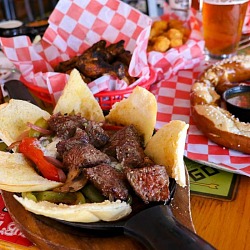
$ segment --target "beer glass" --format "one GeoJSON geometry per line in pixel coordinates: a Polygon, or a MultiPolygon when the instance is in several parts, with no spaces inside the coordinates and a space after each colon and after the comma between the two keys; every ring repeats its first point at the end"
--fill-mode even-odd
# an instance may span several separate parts
{"type": "Polygon", "coordinates": [[[208,59],[214,59],[218,60],[230,57],[236,53],[241,36],[244,20],[248,4],[248,0],[203,0],[202,12],[203,32],[205,44],[206,52],[208,59]]]}

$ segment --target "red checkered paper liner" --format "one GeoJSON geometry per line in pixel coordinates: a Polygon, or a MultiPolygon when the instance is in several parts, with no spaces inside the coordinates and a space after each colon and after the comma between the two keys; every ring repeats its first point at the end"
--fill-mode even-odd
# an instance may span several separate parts
{"type": "MultiPolygon", "coordinates": [[[[9,38],[1,38],[0,40],[4,53],[15,65],[22,73],[22,80],[27,84],[41,87],[48,90],[52,98],[56,101],[64,87],[67,80],[67,75],[53,72],[53,68],[61,61],[65,61],[74,56],[80,54],[95,43],[102,39],[107,41],[107,45],[111,43],[115,43],[123,39],[125,42],[125,49],[132,51],[132,58],[130,64],[129,71],[130,75],[140,78],[129,87],[132,87],[150,78],[150,70],[147,61],[147,55],[146,51],[152,20],[148,17],[129,5],[118,0],[76,0],[72,1],[68,0],[60,0],[56,6],[49,19],[49,25],[41,41],[36,44],[32,44],[29,38],[24,36],[9,38]]],[[[127,84],[123,81],[110,76],[103,76],[89,84],[91,91],[95,94],[101,91],[108,90],[117,90],[127,88],[127,84]]]]}
{"type": "MultiPolygon", "coordinates": [[[[23,234],[16,226],[14,222],[12,220],[6,208],[2,197],[1,192],[0,193],[0,239],[5,241],[8,242],[14,243],[18,245],[27,246],[27,247],[32,245],[32,244],[23,234]]],[[[14,248],[15,247],[11,248],[14,249],[14,248]]]]}
{"type": "Polygon", "coordinates": [[[154,51],[148,52],[148,60],[150,67],[154,68],[158,74],[158,80],[164,79],[168,79],[172,74],[176,74],[180,69],[190,69],[201,62],[203,60],[204,46],[204,42],[201,30],[201,26],[200,21],[197,17],[197,11],[191,8],[187,13],[187,17],[185,21],[182,16],[178,15],[173,11],[172,11],[167,4],[164,9],[164,13],[159,19],[168,21],[169,20],[181,20],[184,22],[184,26],[190,30],[191,32],[189,37],[185,44],[176,48],[172,48],[164,53],[154,51]]]}
{"type": "Polygon", "coordinates": [[[157,125],[156,127],[159,128],[171,120],[182,120],[190,125],[188,130],[185,148],[185,156],[190,159],[204,163],[216,168],[235,173],[250,176],[250,155],[236,151],[227,149],[216,144],[207,139],[196,127],[191,115],[190,104],[190,93],[192,84],[204,70],[208,66],[202,61],[196,68],[188,70],[181,70],[174,76],[167,80],[163,80],[151,87],[157,99],[158,104],[157,125]]]}

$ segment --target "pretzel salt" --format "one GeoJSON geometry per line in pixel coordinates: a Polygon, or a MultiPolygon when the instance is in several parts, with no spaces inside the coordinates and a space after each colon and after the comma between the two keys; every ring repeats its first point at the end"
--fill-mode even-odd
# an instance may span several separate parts
{"type": "Polygon", "coordinates": [[[227,148],[233,149],[241,152],[250,154],[250,123],[242,122],[225,109],[222,101],[221,100],[221,94],[227,89],[237,85],[245,85],[244,81],[250,80],[250,55],[241,55],[239,56],[235,56],[217,63],[205,70],[199,80],[194,83],[191,90],[191,110],[193,118],[197,127],[212,141],[227,148]]]}

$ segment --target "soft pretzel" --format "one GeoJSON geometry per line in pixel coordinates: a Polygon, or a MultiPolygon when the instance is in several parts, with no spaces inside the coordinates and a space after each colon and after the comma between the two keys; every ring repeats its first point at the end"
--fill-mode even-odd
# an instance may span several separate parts
{"type": "Polygon", "coordinates": [[[221,100],[221,94],[227,89],[237,85],[245,85],[244,81],[250,80],[250,55],[241,55],[239,56],[235,56],[217,63],[206,69],[199,79],[193,85],[191,91],[191,108],[192,116],[197,127],[212,141],[227,148],[233,149],[241,152],[250,154],[250,123],[242,122],[225,109],[222,101],[221,100]]]}

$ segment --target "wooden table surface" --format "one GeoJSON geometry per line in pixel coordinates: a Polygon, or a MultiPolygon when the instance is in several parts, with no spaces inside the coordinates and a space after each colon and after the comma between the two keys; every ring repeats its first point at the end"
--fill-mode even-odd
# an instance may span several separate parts
{"type": "Polygon", "coordinates": [[[231,249],[240,250],[245,250],[250,249],[250,185],[250,178],[245,176],[239,176],[240,180],[235,199],[231,201],[216,200],[211,198],[205,198],[191,195],[191,206],[193,222],[196,230],[196,233],[213,245],[216,249],[221,250],[231,249]]]}

